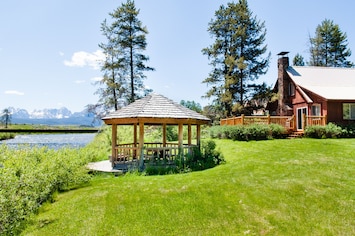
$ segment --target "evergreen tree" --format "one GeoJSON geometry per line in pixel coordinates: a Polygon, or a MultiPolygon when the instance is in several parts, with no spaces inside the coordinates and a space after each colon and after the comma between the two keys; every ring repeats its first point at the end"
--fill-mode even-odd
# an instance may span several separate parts
{"type": "Polygon", "coordinates": [[[199,113],[201,113],[202,112],[202,108],[200,104],[195,102],[196,101],[189,101],[181,100],[180,103],[180,105],[184,106],[190,109],[199,113]]]}
{"type": "Polygon", "coordinates": [[[101,26],[101,30],[108,42],[98,44],[105,54],[106,58],[102,66],[102,70],[104,74],[103,79],[98,82],[101,86],[96,92],[100,97],[98,105],[88,105],[88,111],[97,110],[98,106],[107,110],[113,109],[117,110],[123,105],[128,104],[152,91],[145,88],[143,81],[146,77],[144,74],[145,71],[151,71],[155,69],[144,65],[150,59],[147,55],[142,54],[147,45],[146,40],[147,28],[142,26],[141,22],[138,18],[139,12],[136,8],[133,0],[128,0],[124,3],[113,12],[108,14],[113,18],[111,24],[105,19],[101,26]]]}
{"type": "Polygon", "coordinates": [[[5,128],[8,128],[8,126],[11,122],[12,117],[11,114],[10,110],[8,109],[4,109],[0,118],[1,118],[1,123],[5,125],[5,128]]]}
{"type": "Polygon", "coordinates": [[[296,66],[303,66],[305,65],[303,56],[298,53],[297,53],[295,57],[293,59],[293,65],[296,66]]]}
{"type": "Polygon", "coordinates": [[[207,98],[214,98],[214,105],[222,108],[223,116],[230,116],[233,111],[233,107],[243,107],[248,97],[252,91],[248,84],[257,79],[261,75],[266,73],[269,62],[270,55],[263,57],[268,48],[264,44],[266,33],[265,24],[257,20],[248,7],[247,0],[239,0],[238,3],[228,3],[227,6],[221,5],[219,9],[215,12],[215,18],[210,21],[208,30],[211,36],[215,38],[214,44],[202,50],[203,54],[209,56],[210,64],[213,68],[208,77],[202,82],[212,86],[205,96],[207,98]]]}
{"type": "Polygon", "coordinates": [[[314,66],[337,67],[352,67],[354,64],[346,59],[351,56],[351,52],[348,48],[347,35],[340,30],[339,25],[335,24],[332,20],[325,19],[321,24],[317,26],[314,38],[310,37],[309,41],[311,46],[309,50],[311,55],[309,65],[314,66]]]}

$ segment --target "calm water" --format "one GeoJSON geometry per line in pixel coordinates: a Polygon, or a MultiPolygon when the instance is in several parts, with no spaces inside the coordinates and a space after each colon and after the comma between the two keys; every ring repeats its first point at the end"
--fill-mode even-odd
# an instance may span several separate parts
{"type": "Polygon", "coordinates": [[[77,148],[83,147],[89,143],[93,140],[96,134],[94,133],[85,133],[83,134],[46,134],[24,135],[18,135],[13,139],[2,141],[0,141],[0,145],[4,143],[12,148],[32,147],[36,146],[41,147],[45,146],[52,149],[59,149],[64,147],[77,148]]]}

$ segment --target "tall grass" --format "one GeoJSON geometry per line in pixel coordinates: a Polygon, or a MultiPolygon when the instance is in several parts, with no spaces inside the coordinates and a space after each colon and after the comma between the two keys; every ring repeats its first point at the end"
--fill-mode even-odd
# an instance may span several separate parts
{"type": "Polygon", "coordinates": [[[27,148],[25,147],[17,150],[9,148],[5,145],[0,145],[0,235],[17,235],[26,225],[31,216],[38,211],[39,207],[44,203],[52,200],[54,195],[58,192],[66,191],[87,184],[91,178],[85,165],[91,161],[101,160],[107,157],[108,150],[107,145],[108,140],[102,135],[96,137],[94,142],[82,149],[75,149],[65,148],[58,150],[53,150],[43,147],[27,148]]]}
{"type": "Polygon", "coordinates": [[[230,140],[215,140],[228,163],[204,171],[178,175],[156,176],[141,176],[130,174],[123,177],[115,177],[108,175],[96,176],[88,186],[59,194],[54,203],[44,206],[24,235],[355,235],[355,228],[353,221],[355,217],[354,205],[355,181],[354,171],[355,163],[355,139],[342,140],[338,139],[322,140],[302,139],[280,140],[242,142],[234,142],[230,140]]]}

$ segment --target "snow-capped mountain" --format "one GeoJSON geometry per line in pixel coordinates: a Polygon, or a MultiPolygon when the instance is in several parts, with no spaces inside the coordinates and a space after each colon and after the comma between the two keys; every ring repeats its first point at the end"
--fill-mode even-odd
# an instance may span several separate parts
{"type": "Polygon", "coordinates": [[[34,110],[34,111],[30,113],[30,118],[33,119],[57,119],[70,118],[72,114],[72,112],[66,108],[64,107],[63,107],[59,109],[52,109],[34,110]]]}
{"type": "Polygon", "coordinates": [[[81,112],[75,112],[73,113],[68,109],[64,107],[57,109],[42,109],[44,110],[35,109],[34,111],[30,112],[24,109],[10,107],[9,109],[11,113],[11,119],[12,123],[31,124],[47,124],[49,125],[54,124],[58,125],[62,124],[68,125],[72,124],[73,125],[100,125],[100,122],[94,120],[95,116],[91,113],[89,113],[85,110],[81,112]]]}

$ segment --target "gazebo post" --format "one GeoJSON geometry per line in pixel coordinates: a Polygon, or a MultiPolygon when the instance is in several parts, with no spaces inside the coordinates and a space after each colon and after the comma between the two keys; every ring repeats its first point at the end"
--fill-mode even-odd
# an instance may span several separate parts
{"type": "Polygon", "coordinates": [[[188,124],[188,144],[190,147],[192,142],[192,138],[191,135],[192,137],[191,130],[191,124],[188,124]]]}
{"type": "Polygon", "coordinates": [[[166,135],[166,127],[167,127],[166,123],[163,123],[163,128],[162,126],[163,131],[163,135],[162,133],[163,139],[163,147],[166,147],[166,138],[167,140],[166,135]]]}
{"type": "MultiPolygon", "coordinates": [[[[133,144],[134,148],[138,147],[137,146],[137,123],[134,123],[134,131],[132,132],[134,132],[133,136],[134,134],[133,140],[133,144]]],[[[133,157],[137,157],[137,153],[136,149],[134,149],[133,153],[133,157]]]]}
{"type": "Polygon", "coordinates": [[[117,138],[117,124],[112,124],[112,150],[111,163],[113,168],[115,164],[114,161],[115,161],[117,157],[116,154],[117,138]]]}
{"type": "Polygon", "coordinates": [[[184,124],[180,123],[178,125],[178,140],[179,154],[182,154],[183,148],[183,125],[184,124]]]}
{"type": "Polygon", "coordinates": [[[144,147],[144,124],[143,122],[139,122],[139,156],[140,154],[139,163],[139,167],[141,171],[143,170],[144,162],[144,149],[143,151],[144,147]]]}
{"type": "Polygon", "coordinates": [[[197,132],[196,136],[198,149],[200,150],[201,139],[201,135],[200,132],[201,134],[201,129],[200,124],[197,124],[196,127],[196,134],[197,132]]]}

